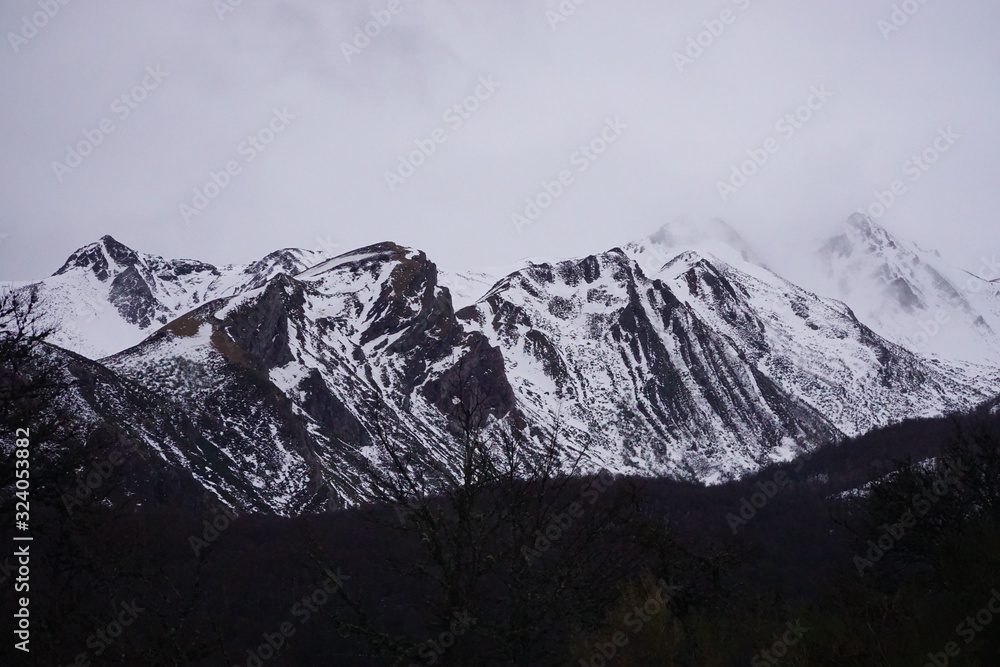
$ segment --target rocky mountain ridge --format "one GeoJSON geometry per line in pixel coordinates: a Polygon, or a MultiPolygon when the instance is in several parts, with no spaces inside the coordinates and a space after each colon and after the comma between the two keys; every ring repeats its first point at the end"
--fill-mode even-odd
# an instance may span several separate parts
{"type": "Polygon", "coordinates": [[[1000,394],[1000,365],[930,357],[873,329],[845,303],[815,295],[761,266],[735,232],[715,224],[706,238],[665,228],[641,241],[569,261],[526,262],[472,298],[476,285],[489,285],[489,275],[443,273],[423,252],[384,242],[332,257],[300,250],[278,251],[247,267],[223,267],[138,253],[108,237],[75,252],[53,277],[20,289],[35,290],[48,322],[58,327],[55,342],[90,358],[103,389],[78,396],[94,423],[114,423],[168,464],[187,470],[209,492],[231,507],[288,514],[354,503],[366,497],[362,468],[379,463],[380,448],[390,441],[447,464],[453,459],[458,412],[473,402],[482,420],[500,426],[529,448],[556,438],[569,461],[582,453],[587,468],[648,475],[693,476],[705,482],[719,482],[811,448],[904,419],[972,408],[1000,394]],[[89,298],[99,313],[88,321],[74,306],[89,298]],[[462,289],[457,309],[451,287],[462,289]]]}

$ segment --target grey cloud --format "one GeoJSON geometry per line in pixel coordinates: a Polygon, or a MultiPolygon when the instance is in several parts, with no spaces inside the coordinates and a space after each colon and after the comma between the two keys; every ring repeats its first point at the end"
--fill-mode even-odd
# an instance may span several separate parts
{"type": "MultiPolygon", "coordinates": [[[[680,216],[725,219],[768,254],[771,264],[795,264],[802,252],[903,175],[903,164],[933,141],[938,128],[951,125],[963,137],[890,208],[881,221],[888,229],[971,264],[996,244],[998,138],[995,123],[999,7],[988,0],[925,4],[886,40],[878,23],[891,17],[894,3],[883,0],[655,3],[584,3],[553,28],[545,11],[558,11],[560,2],[400,2],[401,11],[348,63],[341,46],[390,2],[322,2],[318,0],[242,3],[219,19],[211,1],[137,2],[71,1],[15,53],[7,38],[0,64],[5,100],[0,119],[0,279],[34,279],[51,273],[72,250],[107,233],[143,251],[222,263],[248,261],[280,246],[314,247],[333,238],[347,248],[390,238],[422,249],[442,264],[458,268],[503,264],[523,256],[566,256],[600,250],[649,233],[661,222],[680,216]],[[617,114],[631,127],[531,226],[518,235],[509,217],[566,165],[577,148],[617,114]],[[797,108],[819,84],[836,94],[729,199],[722,202],[717,184],[776,132],[775,121],[797,108]],[[448,137],[400,189],[390,193],[384,174],[436,128],[449,129],[448,137]],[[233,159],[242,170],[189,225],[177,209],[233,159]],[[455,131],[447,127],[444,113],[470,95],[481,75],[493,75],[503,86],[455,131]],[[60,183],[51,166],[109,117],[116,128],[60,183]],[[170,76],[124,119],[117,118],[111,103],[141,83],[145,67],[160,65],[170,76]],[[274,108],[293,109],[297,118],[250,163],[238,148],[266,126],[274,108]],[[725,9],[734,17],[680,73],[674,55],[712,27],[725,9]]],[[[0,8],[0,27],[15,34],[39,6],[33,0],[13,0],[0,8]]]]}

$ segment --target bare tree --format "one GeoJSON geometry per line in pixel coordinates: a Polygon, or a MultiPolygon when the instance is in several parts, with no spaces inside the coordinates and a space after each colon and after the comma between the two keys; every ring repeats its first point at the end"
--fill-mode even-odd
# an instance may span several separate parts
{"type": "MultiPolygon", "coordinates": [[[[525,665],[554,660],[564,650],[569,618],[584,623],[600,620],[617,591],[616,585],[656,561],[656,551],[673,548],[666,528],[644,516],[637,485],[606,473],[583,476],[588,461],[585,449],[571,453],[561,444],[557,427],[543,443],[532,442],[518,433],[516,415],[503,420],[491,411],[488,395],[470,374],[462,373],[451,389],[453,449],[434,454],[388,427],[390,420],[374,418],[371,435],[380,455],[364,469],[368,498],[381,508],[368,513],[379,526],[399,533],[400,555],[388,568],[398,577],[414,582],[413,613],[427,624],[428,639],[448,632],[459,618],[471,623],[446,651],[433,654],[433,665],[474,664],[525,665]]],[[[395,658],[394,666],[428,658],[429,644],[416,637],[405,639],[388,633],[382,620],[387,612],[348,587],[339,590],[344,606],[330,618],[339,631],[363,637],[374,647],[395,658]]],[[[330,563],[314,538],[311,542],[322,565],[330,563]]],[[[372,416],[388,409],[383,403],[373,400],[372,416]]]]}

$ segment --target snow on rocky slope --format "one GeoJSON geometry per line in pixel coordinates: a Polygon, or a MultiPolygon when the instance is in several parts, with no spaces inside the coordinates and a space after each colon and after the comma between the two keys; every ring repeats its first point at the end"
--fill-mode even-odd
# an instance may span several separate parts
{"type": "Polygon", "coordinates": [[[159,393],[169,393],[185,412],[197,414],[206,436],[226,457],[227,476],[219,475],[209,481],[220,496],[241,496],[240,501],[266,504],[279,512],[293,512],[327,503],[338,506],[359,500],[363,492],[359,468],[371,459],[380,431],[395,441],[423,449],[422,455],[447,460],[450,442],[446,414],[451,404],[446,390],[456,364],[486,392],[497,417],[511,412],[510,393],[505,387],[499,352],[487,348],[483,339],[458,327],[447,291],[436,284],[436,267],[421,253],[386,242],[331,259],[293,277],[281,273],[260,287],[210,302],[167,325],[141,344],[105,360],[107,367],[159,393]]]}
{"type": "MultiPolygon", "coordinates": [[[[474,307],[458,312],[503,351],[508,377],[521,404],[543,421],[560,422],[572,438],[588,445],[609,467],[668,475],[692,467],[705,479],[718,479],[788,455],[794,443],[810,445],[844,434],[854,435],[910,416],[932,415],[971,407],[996,394],[1000,381],[997,369],[929,361],[880,337],[858,321],[844,304],[822,298],[792,285],[762,267],[743,261],[739,269],[713,256],[686,250],[649,276],[623,250],[615,249],[579,260],[533,265],[504,279],[474,307]]],[[[633,246],[629,250],[648,260],[654,244],[664,244],[660,234],[633,246]]]]}
{"type": "Polygon", "coordinates": [[[324,259],[321,253],[296,249],[277,251],[250,265],[217,267],[195,260],[167,260],[157,256],[136,252],[109,236],[75,251],[54,275],[30,286],[37,290],[46,316],[46,322],[56,330],[52,342],[91,358],[100,358],[134,345],[161,326],[210,299],[233,295],[260,285],[278,273],[295,273],[324,259]]]}
{"type": "MultiPolygon", "coordinates": [[[[96,418],[120,424],[173,465],[185,466],[205,488],[231,505],[288,514],[355,502],[364,497],[362,467],[375,460],[381,434],[447,466],[452,458],[456,412],[466,404],[455,393],[472,391],[485,419],[505,420],[529,447],[557,434],[568,458],[584,451],[588,467],[644,474],[693,474],[704,481],[719,481],[833,440],[913,416],[929,416],[972,407],[1000,394],[1000,365],[927,358],[873,329],[848,306],[793,285],[759,264],[735,232],[720,222],[701,229],[672,224],[646,239],[576,260],[526,261],[504,276],[442,272],[422,252],[385,242],[330,258],[298,250],[279,251],[248,267],[217,267],[189,260],[168,260],[136,252],[107,237],[74,253],[59,272],[35,286],[50,322],[61,325],[59,343],[99,360],[109,378],[104,394],[86,399],[96,418]],[[156,414],[114,394],[140,391],[156,397],[156,414]],[[78,307],[89,299],[98,311],[89,323],[78,307]]],[[[940,284],[923,274],[922,290],[940,284]]]]}
{"type": "Polygon", "coordinates": [[[842,232],[825,243],[818,256],[827,280],[815,286],[850,304],[861,319],[888,338],[914,351],[943,358],[996,364],[1000,357],[1000,281],[1000,262],[995,254],[983,257],[980,266],[965,270],[950,265],[936,252],[923,250],[914,244],[896,238],[866,215],[854,214],[842,232]]]}

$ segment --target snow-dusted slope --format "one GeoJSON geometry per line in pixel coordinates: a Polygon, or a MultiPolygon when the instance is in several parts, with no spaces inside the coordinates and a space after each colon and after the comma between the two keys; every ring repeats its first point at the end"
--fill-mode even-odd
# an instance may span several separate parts
{"type": "Polygon", "coordinates": [[[436,268],[422,253],[390,244],[379,244],[331,259],[293,277],[278,274],[263,286],[230,298],[213,301],[166,326],[138,346],[104,361],[110,368],[158,393],[167,394],[189,414],[196,414],[213,449],[223,453],[225,473],[203,478],[217,494],[287,514],[328,502],[339,506],[364,497],[358,468],[370,459],[380,431],[398,445],[422,448],[425,456],[447,461],[451,438],[446,429],[446,388],[451,368],[467,356],[462,371],[478,379],[480,388],[488,392],[498,415],[511,412],[499,354],[482,347],[483,339],[458,328],[446,291],[436,284],[436,268]]]}
{"type": "Polygon", "coordinates": [[[814,444],[840,435],[823,415],[781,389],[742,360],[740,350],[712,329],[662,282],[649,280],[620,248],[605,253],[555,264],[535,264],[504,279],[476,306],[458,312],[460,316],[502,350],[507,374],[519,404],[532,421],[548,427],[559,427],[567,441],[601,464],[617,470],[671,475],[692,470],[709,481],[787,456],[797,442],[814,444]]]}
{"type": "Polygon", "coordinates": [[[578,260],[534,265],[505,278],[476,306],[458,313],[502,349],[508,377],[520,404],[541,423],[560,423],[570,439],[588,446],[601,462],[616,469],[669,474],[691,467],[710,480],[754,468],[762,462],[786,456],[793,442],[809,446],[842,433],[855,434],[911,416],[938,414],[975,405],[1000,392],[1000,374],[993,369],[975,369],[930,362],[884,340],[859,322],[843,304],[825,301],[786,282],[764,268],[743,261],[741,271],[712,256],[685,251],[650,277],[620,249],[578,260]]]}
{"type": "Polygon", "coordinates": [[[746,360],[790,394],[800,397],[834,422],[845,433],[852,436],[909,417],[940,415],[956,409],[968,409],[995,395],[1000,385],[1000,369],[958,362],[946,363],[926,359],[879,336],[861,322],[843,302],[821,298],[786,281],[766,269],[750,263],[740,263],[737,268],[714,257],[689,251],[674,259],[657,274],[714,329],[739,348],[746,360]]]}
{"type": "Polygon", "coordinates": [[[55,329],[54,343],[90,358],[101,358],[135,345],[157,328],[206,301],[239,293],[251,287],[259,286],[278,273],[296,273],[325,258],[318,252],[293,249],[278,251],[250,265],[217,267],[195,260],[167,260],[157,256],[137,252],[106,236],[76,251],[53,276],[21,289],[36,289],[48,324],[55,329]]]}
{"type": "Polygon", "coordinates": [[[529,265],[534,262],[542,262],[551,258],[540,259],[535,257],[527,257],[517,261],[498,266],[481,267],[474,271],[438,268],[438,284],[449,290],[454,308],[456,311],[473,304],[486,295],[494,285],[504,277],[529,265]]]}
{"type": "Polygon", "coordinates": [[[450,272],[440,271],[439,276],[439,284],[449,290],[453,304],[456,310],[472,305],[488,292],[496,282],[509,273],[522,267],[510,267],[510,271],[462,271],[450,272]]]}
{"type": "Polygon", "coordinates": [[[793,455],[794,451],[900,420],[968,408],[1000,394],[1000,371],[994,366],[928,359],[875,333],[846,305],[799,288],[757,264],[737,234],[719,222],[703,233],[673,224],[642,241],[583,258],[553,262],[527,261],[488,287],[489,275],[442,273],[422,252],[385,242],[329,258],[294,250],[277,252],[248,267],[215,268],[206,264],[141,255],[107,237],[75,253],[57,274],[34,287],[53,322],[76,325],[59,334],[75,348],[118,352],[102,360],[107,390],[86,400],[95,417],[121,425],[170,464],[187,468],[204,487],[234,506],[288,513],[355,502],[365,496],[361,468],[373,462],[383,439],[445,465],[451,465],[457,413],[474,403],[482,420],[504,420],[527,447],[558,437],[567,458],[586,452],[586,466],[640,474],[687,474],[714,482],[793,455]],[[104,306],[88,330],[72,307],[86,297],[104,306]]]}
{"type": "Polygon", "coordinates": [[[819,260],[826,273],[827,282],[816,287],[850,304],[861,320],[886,337],[914,351],[947,359],[959,359],[1000,365],[1000,283],[1000,266],[995,258],[984,258],[984,265],[968,272],[946,264],[937,253],[923,250],[914,244],[897,239],[867,216],[855,213],[850,219],[843,233],[832,238],[820,249],[819,260]]]}

